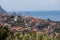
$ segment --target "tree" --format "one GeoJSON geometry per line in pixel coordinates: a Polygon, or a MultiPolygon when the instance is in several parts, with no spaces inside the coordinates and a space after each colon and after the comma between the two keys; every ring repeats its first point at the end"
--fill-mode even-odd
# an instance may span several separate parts
{"type": "Polygon", "coordinates": [[[0,27],[0,40],[5,40],[7,38],[9,30],[5,27],[0,27]]]}

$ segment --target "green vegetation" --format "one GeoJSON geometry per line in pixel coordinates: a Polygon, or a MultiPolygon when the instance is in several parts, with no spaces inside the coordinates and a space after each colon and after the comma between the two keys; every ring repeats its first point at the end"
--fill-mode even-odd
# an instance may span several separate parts
{"type": "Polygon", "coordinates": [[[10,34],[7,38],[6,40],[60,40],[60,37],[55,37],[54,33],[53,35],[52,33],[49,37],[49,35],[37,32],[32,32],[34,31],[30,32],[32,31],[28,32],[17,32],[13,34],[15,35],[10,34]]]}
{"type": "Polygon", "coordinates": [[[9,31],[6,27],[0,27],[0,40],[4,40],[8,37],[9,31]]]}

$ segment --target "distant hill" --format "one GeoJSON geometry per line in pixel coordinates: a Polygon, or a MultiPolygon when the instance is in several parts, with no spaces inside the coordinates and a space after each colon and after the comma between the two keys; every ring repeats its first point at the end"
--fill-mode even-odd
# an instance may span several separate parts
{"type": "Polygon", "coordinates": [[[7,13],[0,5],[0,14],[6,14],[7,13]]]}

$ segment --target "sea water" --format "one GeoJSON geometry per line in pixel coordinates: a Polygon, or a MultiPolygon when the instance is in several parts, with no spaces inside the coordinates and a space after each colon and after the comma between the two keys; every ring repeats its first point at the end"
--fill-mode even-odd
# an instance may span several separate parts
{"type": "Polygon", "coordinates": [[[26,16],[32,16],[36,18],[46,19],[49,18],[52,20],[56,21],[60,21],[60,11],[21,11],[21,13],[20,11],[21,15],[26,16]]]}

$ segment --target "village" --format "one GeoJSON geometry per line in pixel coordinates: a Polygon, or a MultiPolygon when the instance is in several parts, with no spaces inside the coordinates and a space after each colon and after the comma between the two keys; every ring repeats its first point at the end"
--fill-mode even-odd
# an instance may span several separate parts
{"type": "Polygon", "coordinates": [[[7,26],[12,31],[34,30],[34,31],[38,31],[38,30],[45,30],[45,31],[48,31],[48,30],[50,31],[50,30],[53,31],[53,29],[55,29],[57,25],[57,23],[52,21],[52,20],[49,19],[43,20],[39,18],[34,18],[33,16],[18,16],[18,15],[15,15],[16,13],[15,12],[13,13],[14,15],[10,15],[6,11],[3,11],[3,9],[0,7],[1,12],[0,12],[0,26],[3,26],[4,27],[7,26]],[[49,29],[51,29],[49,30],[49,29]]]}

